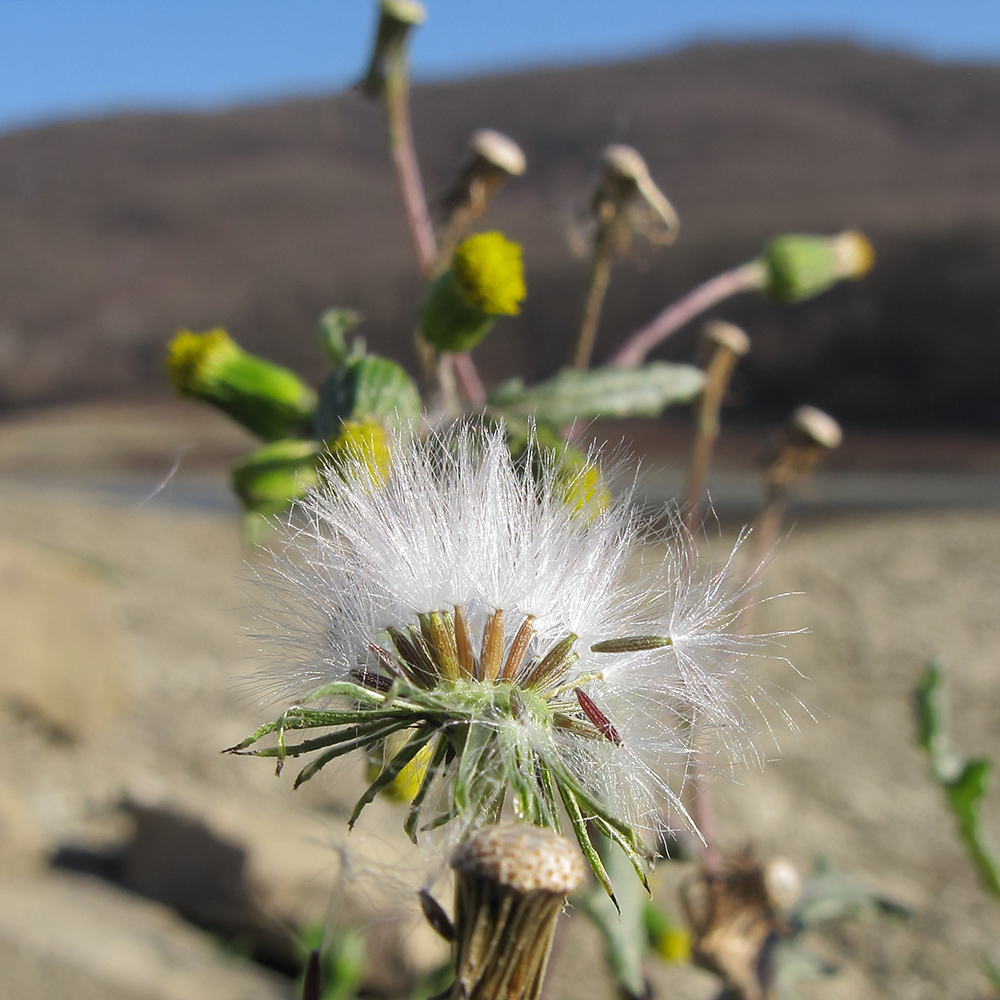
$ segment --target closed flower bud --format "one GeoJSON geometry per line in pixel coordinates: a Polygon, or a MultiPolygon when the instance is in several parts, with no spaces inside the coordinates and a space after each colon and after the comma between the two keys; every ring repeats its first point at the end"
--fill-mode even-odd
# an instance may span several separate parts
{"type": "MultiPolygon", "coordinates": [[[[593,198],[592,212],[600,223],[607,224],[619,217],[627,217],[629,228],[641,232],[654,242],[671,243],[677,238],[679,227],[679,219],[672,205],[653,180],[643,156],[633,147],[614,143],[604,149],[604,170],[593,198]]],[[[627,232],[620,236],[627,243],[627,232]]]]}
{"type": "Polygon", "coordinates": [[[316,465],[322,446],[319,442],[296,439],[286,439],[269,443],[255,450],[235,465],[231,472],[232,487],[246,511],[270,516],[284,513],[295,501],[304,498],[308,491],[319,484],[316,465]]]}
{"type": "Polygon", "coordinates": [[[521,246],[494,231],[474,235],[463,241],[455,250],[450,268],[431,285],[420,313],[421,328],[429,343],[440,351],[463,352],[475,346],[490,329],[496,316],[517,314],[526,295],[521,246]]]}
{"type": "Polygon", "coordinates": [[[260,543],[275,524],[274,519],[286,513],[296,501],[302,500],[318,483],[317,462],[323,446],[319,442],[299,439],[285,439],[265,444],[239,461],[231,471],[231,485],[243,508],[242,535],[245,545],[252,546],[260,543]]]}
{"type": "Polygon", "coordinates": [[[339,435],[327,441],[330,464],[334,469],[346,467],[365,469],[373,484],[378,484],[385,480],[390,461],[390,454],[387,434],[379,423],[372,421],[362,422],[346,421],[341,424],[339,435]]]}
{"type": "Polygon", "coordinates": [[[763,290],[772,297],[783,302],[798,302],[822,293],[841,280],[859,278],[869,271],[874,262],[874,250],[866,237],[857,231],[847,231],[832,237],[791,234],[777,237],[768,244],[762,256],[766,274],[763,290]]]}
{"type": "Polygon", "coordinates": [[[421,400],[414,382],[401,366],[386,358],[377,355],[357,354],[348,358],[327,376],[320,388],[315,423],[316,437],[326,440],[338,434],[344,421],[359,423],[375,422],[391,426],[417,419],[421,411],[421,400]]]}
{"type": "Polygon", "coordinates": [[[196,398],[214,405],[255,434],[266,440],[311,436],[317,395],[290,370],[246,352],[221,327],[205,333],[194,333],[183,329],[170,342],[165,363],[172,384],[180,395],[196,398]]]}

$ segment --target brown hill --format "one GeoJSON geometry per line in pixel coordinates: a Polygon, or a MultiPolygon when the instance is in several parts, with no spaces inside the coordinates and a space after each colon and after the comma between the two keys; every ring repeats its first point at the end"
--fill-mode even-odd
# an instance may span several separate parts
{"type": "MultiPolygon", "coordinates": [[[[478,353],[489,382],[519,370],[546,375],[565,362],[577,317],[584,269],[566,245],[573,209],[584,202],[601,147],[611,140],[637,145],[682,216],[684,229],[678,245],[617,266],[598,346],[598,357],[689,286],[750,256],[775,232],[862,228],[875,241],[880,261],[870,278],[797,307],[777,307],[751,296],[730,302],[718,314],[745,324],[756,345],[743,374],[745,413],[765,416],[808,399],[858,424],[1000,425],[1000,67],[944,65],[844,43],[702,45],[678,53],[626,63],[520,73],[416,87],[415,128],[429,190],[445,188],[471,129],[489,125],[515,136],[529,156],[529,173],[502,195],[488,221],[526,243],[530,296],[522,317],[502,324],[478,353]]],[[[208,114],[134,115],[55,125],[0,136],[0,403],[11,406],[106,395],[134,397],[166,393],[158,362],[166,340],[178,326],[226,325],[247,345],[318,377],[321,365],[312,330],[318,311],[334,303],[361,307],[369,317],[366,332],[373,348],[410,362],[410,328],[419,288],[384,143],[380,109],[351,94],[208,114]]],[[[665,347],[663,356],[684,357],[692,351],[690,331],[665,347]]]]}

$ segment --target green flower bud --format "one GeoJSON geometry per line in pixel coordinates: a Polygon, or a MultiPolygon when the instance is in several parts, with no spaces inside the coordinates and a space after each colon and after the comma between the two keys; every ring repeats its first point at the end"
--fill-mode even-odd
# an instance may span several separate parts
{"type": "Polygon", "coordinates": [[[841,280],[859,278],[869,271],[874,262],[874,250],[866,237],[857,231],[847,231],[832,237],[791,234],[777,237],[767,245],[761,258],[766,268],[766,275],[763,289],[767,294],[781,302],[798,302],[822,293],[841,280]]]}
{"type": "Polygon", "coordinates": [[[214,405],[255,434],[266,440],[311,436],[317,395],[291,371],[247,352],[231,339],[224,329],[218,328],[205,333],[182,330],[170,342],[165,363],[170,380],[178,394],[199,399],[214,405]]]}
{"type": "Polygon", "coordinates": [[[390,426],[416,419],[421,411],[421,400],[414,382],[400,365],[378,355],[362,355],[351,357],[329,374],[320,388],[315,424],[317,437],[327,439],[339,433],[343,421],[365,422],[370,421],[390,426]]]}
{"type": "Polygon", "coordinates": [[[431,285],[420,313],[421,329],[429,343],[441,351],[464,352],[475,346],[490,329],[497,315],[517,315],[526,295],[521,246],[505,238],[502,233],[494,231],[471,236],[458,245],[454,253],[450,268],[431,285]]]}
{"type": "Polygon", "coordinates": [[[295,501],[304,497],[309,489],[318,485],[317,462],[323,447],[320,442],[297,439],[284,439],[263,445],[239,461],[231,470],[231,482],[234,491],[239,498],[245,511],[270,516],[284,513],[295,501]]]}

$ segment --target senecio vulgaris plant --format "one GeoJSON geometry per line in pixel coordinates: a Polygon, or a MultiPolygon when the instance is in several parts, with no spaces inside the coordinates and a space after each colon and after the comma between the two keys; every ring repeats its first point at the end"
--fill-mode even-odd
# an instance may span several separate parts
{"type": "MultiPolygon", "coordinates": [[[[767,654],[767,638],[747,635],[748,587],[728,563],[717,570],[699,567],[695,545],[707,471],[733,366],[752,347],[744,332],[716,323],[708,332],[715,349],[708,368],[648,359],[649,352],[690,320],[734,294],[757,291],[779,301],[798,302],[867,271],[874,258],[862,234],[777,236],[754,259],[704,282],[632,334],[602,366],[591,361],[611,271],[637,234],[662,245],[676,241],[680,219],[635,149],[608,146],[590,202],[590,265],[573,362],[543,383],[484,386],[470,353],[503,317],[517,315],[528,293],[520,246],[498,231],[472,232],[506,182],[525,173],[525,156],[510,138],[480,129],[444,200],[445,216],[435,230],[421,184],[409,121],[407,45],[426,12],[413,0],[381,0],[371,63],[359,89],[382,103],[405,212],[425,289],[415,313],[420,379],[370,350],[355,331],[362,317],[349,308],[330,309],[320,319],[320,339],[330,367],[315,389],[294,372],[245,351],[222,329],[180,332],[168,346],[167,373],[179,394],[216,406],[262,441],[231,470],[247,542],[276,542],[265,629],[276,655],[271,693],[289,706],[231,751],[303,763],[296,786],[347,753],[364,753],[372,775],[349,823],[383,790],[409,801],[404,826],[412,840],[438,829],[459,843],[455,925],[440,911],[431,921],[455,942],[455,997],[537,997],[559,908],[578,878],[561,842],[534,841],[538,879],[517,868],[518,835],[486,835],[511,820],[527,829],[570,832],[598,882],[637,927],[646,918],[633,893],[615,895],[610,873],[630,864],[645,887],[657,832],[667,822],[701,830],[703,875],[717,896],[728,882],[717,850],[705,774],[711,743],[720,737],[738,756],[754,750],[741,695],[756,699],[747,660],[767,654]],[[577,445],[573,428],[590,419],[658,415],[669,405],[697,406],[697,433],[685,505],[664,538],[637,512],[629,489],[615,497],[598,456],[577,445]],[[544,887],[546,904],[524,909],[524,925],[501,926],[495,912],[522,913],[520,898],[544,887]],[[511,940],[517,962],[482,943],[511,940]],[[666,553],[652,562],[653,541],[666,553]]],[[[708,944],[720,930],[712,918],[694,944],[735,996],[765,996],[755,953],[734,937],[734,959],[708,944]]],[[[613,963],[623,993],[640,996],[645,986],[631,945],[613,963]]],[[[617,933],[604,927],[612,951],[617,933]]]]}
{"type": "Polygon", "coordinates": [[[562,810],[596,877],[610,894],[613,887],[588,834],[588,824],[619,845],[645,882],[646,834],[655,830],[664,805],[676,817],[685,811],[668,778],[684,768],[695,742],[707,729],[740,746],[748,728],[735,696],[742,682],[741,660],[761,653],[762,640],[739,634],[737,604],[724,573],[699,575],[688,538],[677,531],[662,560],[629,578],[653,535],[626,499],[605,502],[565,475],[532,438],[521,461],[512,459],[503,428],[472,425],[430,436],[393,436],[384,466],[359,450],[339,465],[326,486],[308,495],[278,557],[271,630],[281,639],[282,689],[296,703],[233,750],[278,759],[312,755],[295,782],[306,781],[331,760],[358,749],[380,756],[382,766],[350,816],[352,826],[366,804],[410,767],[419,772],[405,824],[409,836],[453,822],[461,831],[500,819],[505,803],[516,820],[559,830],[562,810]],[[291,732],[326,729],[325,734],[292,742],[291,732]],[[341,700],[337,708],[313,708],[323,698],[341,700]],[[273,733],[274,746],[249,749],[273,733]]]}

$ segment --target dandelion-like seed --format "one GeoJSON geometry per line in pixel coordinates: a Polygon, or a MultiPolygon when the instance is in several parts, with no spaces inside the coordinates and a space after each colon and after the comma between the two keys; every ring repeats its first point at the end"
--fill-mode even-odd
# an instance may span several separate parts
{"type": "Polygon", "coordinates": [[[404,827],[415,842],[420,832],[450,824],[460,833],[505,816],[557,831],[566,817],[592,869],[610,894],[610,881],[588,835],[588,826],[619,844],[645,882],[646,840],[664,812],[687,821],[673,778],[682,780],[696,741],[710,728],[736,749],[745,749],[749,727],[738,698],[745,681],[740,660],[761,654],[762,639],[745,637],[736,629],[740,596],[728,584],[728,570],[698,573],[689,539],[677,528],[665,549],[647,544],[662,541],[626,499],[587,505],[566,503],[565,471],[543,449],[512,459],[503,429],[474,424],[427,437],[396,435],[377,476],[363,456],[349,454],[305,501],[278,557],[267,633],[280,644],[280,695],[297,703],[232,749],[278,759],[312,755],[296,786],[342,755],[360,749],[381,765],[350,817],[350,825],[381,790],[402,785],[411,799],[404,827]],[[296,730],[323,730],[295,743],[288,736],[296,730]],[[275,746],[253,747],[273,733],[275,746]]]}

